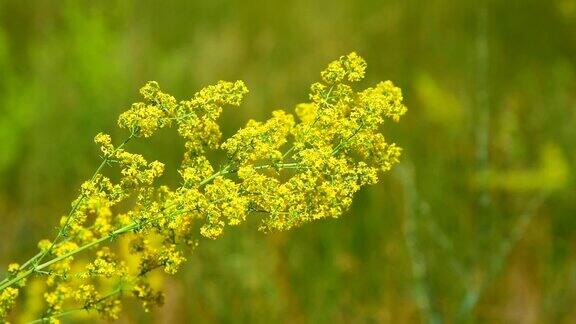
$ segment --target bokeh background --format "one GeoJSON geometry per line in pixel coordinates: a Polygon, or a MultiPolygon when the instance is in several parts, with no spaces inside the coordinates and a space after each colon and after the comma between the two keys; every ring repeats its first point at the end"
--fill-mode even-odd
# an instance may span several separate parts
{"type": "MultiPolygon", "coordinates": [[[[98,1],[0,0],[0,265],[34,255],[37,240],[54,234],[58,218],[65,213],[81,182],[91,174],[99,159],[91,138],[100,131],[120,134],[115,125],[116,116],[138,98],[137,89],[147,80],[158,80],[163,88],[180,98],[187,98],[202,86],[220,80],[245,80],[251,92],[242,108],[223,115],[224,134],[230,135],[250,118],[263,119],[275,108],[290,108],[306,100],[309,84],[319,79],[319,71],[332,59],[355,50],[369,61],[366,86],[389,78],[403,89],[409,112],[400,124],[387,124],[386,135],[404,148],[402,163],[379,184],[359,193],[352,210],[340,219],[317,222],[292,231],[265,236],[249,224],[228,231],[219,241],[201,243],[181,273],[165,281],[167,300],[166,306],[146,315],[138,305],[129,306],[120,322],[373,323],[573,323],[576,318],[576,92],[576,0],[513,0],[487,1],[413,0],[247,1],[207,0],[183,1],[108,0],[98,1]]],[[[149,145],[137,149],[174,167],[182,153],[161,136],[149,145]]]]}

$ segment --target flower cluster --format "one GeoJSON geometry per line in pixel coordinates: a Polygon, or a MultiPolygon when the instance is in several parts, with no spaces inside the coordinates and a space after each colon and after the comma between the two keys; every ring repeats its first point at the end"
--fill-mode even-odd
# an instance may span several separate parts
{"type": "Polygon", "coordinates": [[[321,74],[321,81],[311,85],[309,102],[297,105],[294,115],[278,109],[265,123],[251,120],[233,136],[224,141],[217,121],[224,106],[238,106],[248,91],[243,82],[218,82],[199,91],[189,100],[180,101],[161,91],[157,82],[149,82],[141,90],[143,101],[134,104],[119,117],[118,125],[130,131],[127,139],[116,146],[108,134],[98,134],[94,141],[99,145],[103,161],[90,180],[84,183],[68,214],[61,219],[59,232],[55,239],[40,241],[38,254],[23,265],[10,265],[8,278],[0,282],[0,319],[5,319],[27,279],[43,281],[46,309],[40,319],[55,322],[72,307],[92,311],[108,319],[118,319],[123,299],[131,295],[141,301],[146,311],[163,303],[164,295],[149,283],[149,274],[157,268],[174,275],[186,260],[185,254],[203,238],[215,239],[222,235],[228,226],[236,226],[257,215],[263,231],[286,230],[317,219],[339,217],[349,208],[356,192],[366,185],[376,183],[381,173],[389,170],[398,161],[401,151],[395,144],[386,141],[381,127],[385,120],[397,121],[406,112],[400,90],[389,81],[356,92],[351,84],[364,78],[366,62],[354,52],[331,63],[321,74]],[[181,186],[173,187],[157,184],[165,169],[160,161],[149,162],[144,156],[127,151],[125,147],[132,140],[151,137],[161,128],[175,128],[184,141],[185,151],[178,171],[182,178],[181,186]],[[226,159],[215,169],[206,154],[215,149],[223,150],[226,159]],[[115,181],[104,175],[103,169],[116,165],[120,173],[115,181]]]}
{"type": "Polygon", "coordinates": [[[4,319],[8,315],[8,311],[11,309],[15,302],[17,297],[18,297],[19,291],[18,289],[12,287],[8,287],[6,288],[0,292],[0,319],[4,319]]]}

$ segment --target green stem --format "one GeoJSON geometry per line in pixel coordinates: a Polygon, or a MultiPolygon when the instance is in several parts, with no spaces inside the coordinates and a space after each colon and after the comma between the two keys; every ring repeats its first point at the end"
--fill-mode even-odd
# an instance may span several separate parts
{"type": "MultiPolygon", "coordinates": [[[[26,266],[32,263],[34,263],[35,268],[45,257],[45,256],[52,252],[53,249],[58,242],[58,241],[64,234],[70,224],[73,215],[79,207],[86,197],[85,194],[82,194],[70,211],[67,216],[66,220],[64,224],[60,229],[56,237],[52,242],[49,248],[42,252],[38,258],[32,262],[26,262],[25,264],[26,266]]],[[[94,181],[97,176],[108,162],[111,156],[119,150],[123,148],[135,135],[135,133],[131,132],[128,138],[115,148],[111,155],[105,157],[94,173],[90,179],[90,181],[94,181]]]]}
{"type": "MultiPolygon", "coordinates": [[[[319,111],[318,113],[317,111],[317,115],[313,122],[306,127],[305,133],[307,133],[318,121],[320,117],[319,111]]],[[[333,83],[329,89],[324,98],[327,104],[328,104],[328,99],[330,99],[331,92],[333,91],[334,85],[333,83]]],[[[295,149],[295,146],[293,145],[283,154],[282,158],[283,160],[287,157],[288,157],[291,152],[295,149]]]]}
{"type": "Polygon", "coordinates": [[[208,177],[202,181],[201,181],[199,185],[202,186],[208,183],[217,177],[221,175],[227,174],[229,173],[228,171],[230,167],[230,165],[226,165],[224,168],[208,177]]]}
{"type": "MultiPolygon", "coordinates": [[[[57,243],[64,234],[71,221],[73,215],[86,197],[85,197],[84,193],[77,201],[68,214],[65,222],[63,226],[61,226],[58,233],[48,249],[40,252],[25,262],[20,268],[25,270],[28,266],[33,265],[33,267],[21,273],[27,275],[24,278],[28,276],[36,270],[38,270],[38,264],[50,253],[51,253],[57,243]]],[[[22,279],[19,275],[12,279],[6,278],[0,282],[0,292],[14,283],[22,279]],[[15,279],[19,280],[14,281],[15,279]]],[[[91,177],[92,182],[108,162],[110,157],[108,156],[103,159],[103,160],[91,177]]],[[[132,131],[127,139],[122,142],[119,146],[115,148],[112,154],[123,148],[129,141],[135,137],[136,133],[132,131]]]]}
{"type": "Polygon", "coordinates": [[[47,322],[51,319],[60,318],[75,312],[84,310],[84,308],[75,308],[77,309],[73,309],[66,311],[60,312],[60,313],[44,317],[31,321],[27,322],[30,324],[37,323],[43,323],[47,322]]]}
{"type": "MultiPolygon", "coordinates": [[[[39,323],[43,323],[50,320],[51,319],[63,317],[77,312],[85,310],[88,311],[88,309],[83,307],[84,308],[78,308],[72,309],[65,311],[59,312],[59,313],[47,316],[31,321],[28,322],[28,324],[39,323]]],[[[98,304],[124,291],[120,288],[117,289],[107,294],[101,298],[95,303],[98,304]]]]}
{"type": "MultiPolygon", "coordinates": [[[[20,269],[24,269],[32,263],[36,261],[42,254],[43,256],[44,251],[41,251],[24,263],[20,268],[20,269]]],[[[78,236],[76,235],[74,236],[69,236],[62,240],[61,241],[60,243],[66,242],[70,240],[74,239],[78,236]]],[[[0,285],[2,285],[10,279],[10,277],[6,277],[6,278],[1,281],[0,280],[0,285]]],[[[90,229],[94,226],[89,226],[91,227],[86,227],[89,229],[90,229]]]]}
{"type": "Polygon", "coordinates": [[[269,168],[288,169],[293,169],[298,168],[301,166],[299,162],[293,162],[291,163],[281,163],[269,164],[257,166],[254,167],[255,170],[260,170],[269,168]]]}
{"type": "Polygon", "coordinates": [[[349,137],[344,140],[341,140],[337,146],[333,149],[332,154],[333,155],[335,155],[349,143],[351,139],[357,135],[362,129],[364,125],[364,123],[362,120],[361,123],[355,131],[349,137]]]}
{"type": "MultiPolygon", "coordinates": [[[[42,251],[40,260],[33,262],[34,266],[20,273],[13,278],[6,278],[0,285],[0,291],[1,291],[28,277],[34,273],[42,270],[56,263],[106,241],[131,231],[142,225],[141,223],[133,222],[121,228],[120,228],[101,238],[86,244],[74,250],[43,263],[39,264],[42,258],[48,253],[42,251]]],[[[300,163],[296,162],[290,163],[279,163],[256,166],[254,168],[258,170],[270,168],[293,169],[301,167],[300,163]]],[[[200,186],[205,185],[217,177],[235,172],[235,170],[231,170],[231,166],[227,164],[224,168],[208,177],[200,182],[200,186]]],[[[133,136],[132,134],[127,140],[120,145],[117,149],[119,149],[129,141],[133,136]]],[[[97,170],[98,173],[105,163],[103,162],[97,170]]],[[[25,264],[33,263],[29,260],[25,264]]],[[[51,248],[53,247],[55,240],[51,248]]]]}
{"type": "Polygon", "coordinates": [[[20,273],[0,286],[0,291],[1,291],[24,279],[28,277],[35,272],[40,271],[56,263],[81,252],[94,246],[130,231],[131,231],[140,225],[135,222],[132,223],[114,231],[107,235],[99,239],[95,240],[80,247],[74,250],[45,262],[41,264],[37,265],[30,269],[20,273]]]}

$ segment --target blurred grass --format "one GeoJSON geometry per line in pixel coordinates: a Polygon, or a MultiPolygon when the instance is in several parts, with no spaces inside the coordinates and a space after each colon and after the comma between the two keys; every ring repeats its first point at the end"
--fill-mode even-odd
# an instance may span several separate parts
{"type": "MultiPolygon", "coordinates": [[[[248,225],[229,231],[222,240],[202,243],[182,273],[165,283],[168,291],[167,305],[148,316],[136,305],[128,309],[124,322],[449,322],[540,322],[569,323],[576,315],[572,306],[576,301],[576,191],[574,179],[576,152],[576,2],[571,0],[455,1],[265,1],[236,2],[223,0],[181,1],[28,1],[0,0],[0,236],[0,265],[32,255],[37,239],[49,236],[82,180],[88,176],[99,158],[91,137],[101,130],[116,134],[115,117],[137,97],[137,89],[147,80],[155,80],[179,98],[186,98],[201,86],[222,79],[244,79],[252,91],[242,108],[224,113],[224,133],[229,136],[249,118],[264,118],[273,108],[290,108],[307,98],[308,87],[328,61],[355,49],[369,63],[366,85],[388,78],[403,88],[409,113],[401,123],[387,126],[389,137],[405,149],[402,165],[379,184],[361,193],[346,218],[312,224],[291,232],[263,236],[248,225]]],[[[145,153],[175,166],[182,152],[171,150],[170,136],[160,136],[153,147],[138,147],[145,153]]]]}

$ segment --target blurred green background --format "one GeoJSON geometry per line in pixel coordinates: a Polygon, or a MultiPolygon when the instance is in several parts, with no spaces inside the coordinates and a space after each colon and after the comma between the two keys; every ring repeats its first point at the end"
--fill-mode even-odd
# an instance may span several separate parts
{"type": "MultiPolygon", "coordinates": [[[[137,90],[146,80],[157,80],[165,90],[183,100],[203,86],[221,79],[243,79],[252,90],[242,108],[224,113],[224,133],[229,136],[249,118],[263,119],[275,108],[289,109],[307,99],[308,86],[331,59],[355,50],[368,61],[368,75],[361,87],[389,78],[403,89],[409,112],[399,124],[388,124],[386,135],[405,149],[402,163],[379,184],[359,193],[353,208],[344,218],[310,224],[297,230],[265,236],[249,225],[229,230],[221,240],[202,243],[179,275],[166,281],[167,305],[148,315],[137,305],[128,308],[120,322],[375,323],[450,323],[471,322],[520,323],[573,323],[576,315],[576,182],[576,0],[426,1],[407,0],[249,1],[203,0],[199,1],[47,1],[0,0],[0,238],[0,265],[32,256],[38,239],[53,235],[58,218],[65,213],[81,182],[89,176],[99,161],[92,137],[101,131],[116,133],[116,116],[138,98],[137,90]]],[[[160,137],[139,150],[175,166],[182,152],[160,137]]]]}

